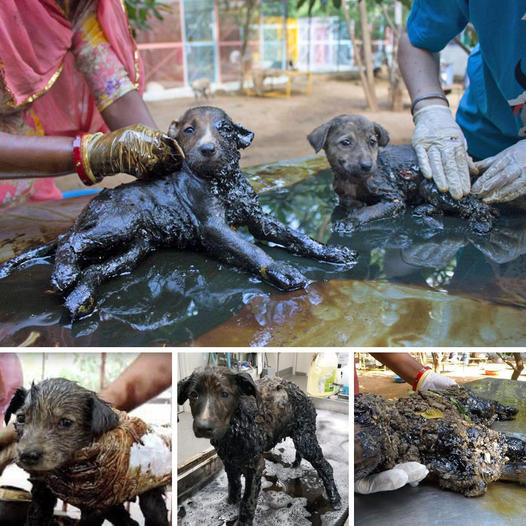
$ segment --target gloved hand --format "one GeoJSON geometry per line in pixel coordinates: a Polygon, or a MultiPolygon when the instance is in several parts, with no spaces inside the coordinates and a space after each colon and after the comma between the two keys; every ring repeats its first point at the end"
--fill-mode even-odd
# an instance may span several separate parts
{"type": "Polygon", "coordinates": [[[107,133],[100,133],[84,135],[81,141],[80,149],[83,167],[89,178],[93,182],[100,181],[103,177],[123,172],[139,178],[147,178],[157,173],[162,174],[179,169],[184,158],[184,153],[176,141],[160,131],[141,124],[136,124],[107,133]]]}
{"type": "Polygon", "coordinates": [[[402,487],[408,483],[415,486],[426,477],[429,472],[425,465],[415,462],[408,462],[404,463],[400,463],[390,470],[370,475],[361,480],[355,481],[354,489],[355,493],[364,494],[369,494],[382,491],[390,491],[398,489],[402,487]]]}
{"type": "Polygon", "coordinates": [[[470,193],[470,172],[477,174],[478,172],[471,158],[467,153],[467,144],[461,129],[453,118],[448,107],[440,105],[428,105],[415,112],[413,118],[415,125],[415,130],[412,137],[412,144],[415,149],[422,174],[428,179],[433,179],[438,188],[442,192],[449,191],[452,197],[458,200],[470,193]]]}
{"type": "Polygon", "coordinates": [[[452,386],[456,386],[457,385],[455,381],[443,375],[430,371],[424,378],[421,383],[418,387],[418,391],[426,391],[430,389],[437,390],[445,390],[452,386]]]}
{"type": "Polygon", "coordinates": [[[508,202],[526,193],[526,139],[523,139],[494,156],[475,163],[479,171],[483,173],[474,184],[472,194],[487,203],[502,202],[508,202]]]}

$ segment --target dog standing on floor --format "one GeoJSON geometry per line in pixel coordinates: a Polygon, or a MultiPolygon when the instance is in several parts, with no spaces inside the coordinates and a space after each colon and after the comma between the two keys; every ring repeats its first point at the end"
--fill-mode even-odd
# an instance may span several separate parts
{"type": "MultiPolygon", "coordinates": [[[[11,415],[16,413],[15,427],[18,435],[16,450],[16,463],[31,475],[32,489],[32,499],[25,526],[49,526],[53,520],[53,511],[58,499],[47,482],[69,469],[78,451],[91,445],[93,441],[105,433],[110,432],[119,426],[119,415],[110,405],[98,398],[96,394],[67,379],[56,378],[45,380],[27,390],[19,387],[5,413],[5,423],[9,422],[11,415]]],[[[81,508],[80,526],[100,526],[106,518],[115,526],[138,526],[125,509],[123,502],[103,509],[81,508]]],[[[163,487],[157,487],[140,494],[139,501],[147,526],[169,526],[168,513],[163,497],[163,487]]],[[[71,468],[71,480],[79,479],[82,484],[82,469],[71,468]]],[[[101,466],[100,469],[110,471],[110,466],[101,466]]]]}
{"type": "Polygon", "coordinates": [[[279,441],[291,436],[296,448],[296,457],[293,467],[297,467],[304,457],[315,468],[324,485],[330,504],[336,509],[340,507],[341,500],[333,479],[333,469],[324,457],[316,436],[316,411],[311,401],[295,384],[277,377],[266,377],[255,382],[247,373],[235,373],[225,368],[214,367],[196,371],[178,383],[178,404],[182,405],[189,398],[193,419],[193,429],[196,436],[210,439],[224,465],[228,480],[228,502],[241,504],[236,526],[252,526],[264,468],[263,452],[271,450],[279,441]],[[245,491],[241,499],[241,474],[245,476],[245,491]]]}
{"type": "Polygon", "coordinates": [[[335,224],[335,231],[347,231],[372,220],[395,216],[405,211],[408,206],[417,206],[414,213],[433,222],[432,216],[449,215],[459,216],[467,219],[472,230],[477,233],[486,233],[491,229],[498,215],[497,210],[470,195],[456,201],[447,193],[440,193],[434,182],[424,178],[419,169],[416,154],[413,148],[407,145],[389,145],[389,133],[379,124],[359,115],[346,114],[335,117],[312,131],[306,138],[317,153],[323,148],[334,174],[333,187],[339,198],[340,204],[347,212],[347,217],[335,224]]]}

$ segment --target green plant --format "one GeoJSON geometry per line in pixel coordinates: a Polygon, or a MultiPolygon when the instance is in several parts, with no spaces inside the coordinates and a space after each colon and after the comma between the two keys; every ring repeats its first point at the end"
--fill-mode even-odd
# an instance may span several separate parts
{"type": "Polygon", "coordinates": [[[147,30],[151,29],[149,22],[152,17],[162,21],[164,19],[164,15],[168,13],[172,10],[172,7],[162,0],[124,0],[124,2],[132,31],[135,37],[136,30],[147,30]]]}

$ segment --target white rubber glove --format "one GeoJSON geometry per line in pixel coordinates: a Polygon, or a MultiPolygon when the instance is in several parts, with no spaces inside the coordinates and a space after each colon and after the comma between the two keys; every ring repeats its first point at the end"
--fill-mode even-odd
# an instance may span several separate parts
{"type": "Polygon", "coordinates": [[[426,391],[430,389],[437,390],[445,390],[450,387],[457,385],[455,381],[448,377],[434,372],[430,372],[430,373],[426,375],[418,389],[418,391],[426,391]]]}
{"type": "Polygon", "coordinates": [[[370,475],[361,480],[355,481],[354,489],[355,493],[364,494],[369,494],[382,491],[390,491],[398,489],[408,484],[415,486],[426,477],[429,472],[425,465],[415,462],[407,462],[396,465],[394,468],[383,472],[370,475]]]}
{"type": "Polygon", "coordinates": [[[422,174],[428,179],[433,179],[438,188],[442,192],[449,191],[452,197],[457,200],[469,194],[471,185],[470,180],[470,172],[477,174],[478,172],[471,158],[467,153],[467,144],[461,129],[455,121],[448,107],[440,105],[428,105],[415,112],[413,118],[415,125],[415,130],[412,137],[412,144],[415,149],[422,174]]]}
{"type": "Polygon", "coordinates": [[[526,140],[523,139],[512,146],[504,150],[495,156],[480,161],[474,164],[484,174],[473,184],[473,194],[487,203],[502,202],[508,202],[526,193],[526,140]]]}

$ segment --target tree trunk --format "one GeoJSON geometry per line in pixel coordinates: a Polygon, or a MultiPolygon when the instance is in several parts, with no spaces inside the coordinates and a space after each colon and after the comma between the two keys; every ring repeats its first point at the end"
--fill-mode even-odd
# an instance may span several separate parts
{"type": "Polygon", "coordinates": [[[243,38],[241,50],[240,65],[240,81],[239,90],[240,94],[244,94],[244,85],[246,73],[246,55],[248,47],[249,32],[251,19],[253,11],[256,5],[256,0],[250,0],[246,2],[246,17],[243,26],[243,38]]]}
{"type": "Polygon", "coordinates": [[[377,104],[375,95],[372,93],[364,70],[360,49],[357,44],[354,31],[352,27],[348,5],[346,0],[343,0],[342,7],[344,17],[353,48],[353,55],[355,58],[357,63],[361,81],[368,107],[372,111],[377,111],[377,104]]]}
{"type": "Polygon", "coordinates": [[[515,364],[509,360],[507,360],[505,356],[500,353],[496,354],[508,365],[513,369],[511,380],[518,380],[524,368],[524,363],[521,352],[516,352],[512,353],[515,361],[515,364]]]}
{"type": "MultiPolygon", "coordinates": [[[[394,111],[399,112],[403,110],[403,89],[402,79],[398,63],[398,47],[402,31],[401,24],[401,18],[399,21],[399,17],[395,16],[395,21],[392,20],[388,13],[385,4],[382,7],[385,18],[393,33],[393,54],[389,68],[389,93],[391,104],[391,110],[394,111]]],[[[401,6],[398,6],[401,10],[401,6]]]]}
{"type": "Polygon", "coordinates": [[[370,30],[368,22],[366,0],[360,0],[359,3],[360,15],[362,30],[362,37],[363,45],[362,45],[366,70],[366,75],[372,101],[373,107],[371,107],[371,111],[378,111],[378,106],[376,97],[374,77],[374,71],[372,59],[372,50],[370,30]]]}

